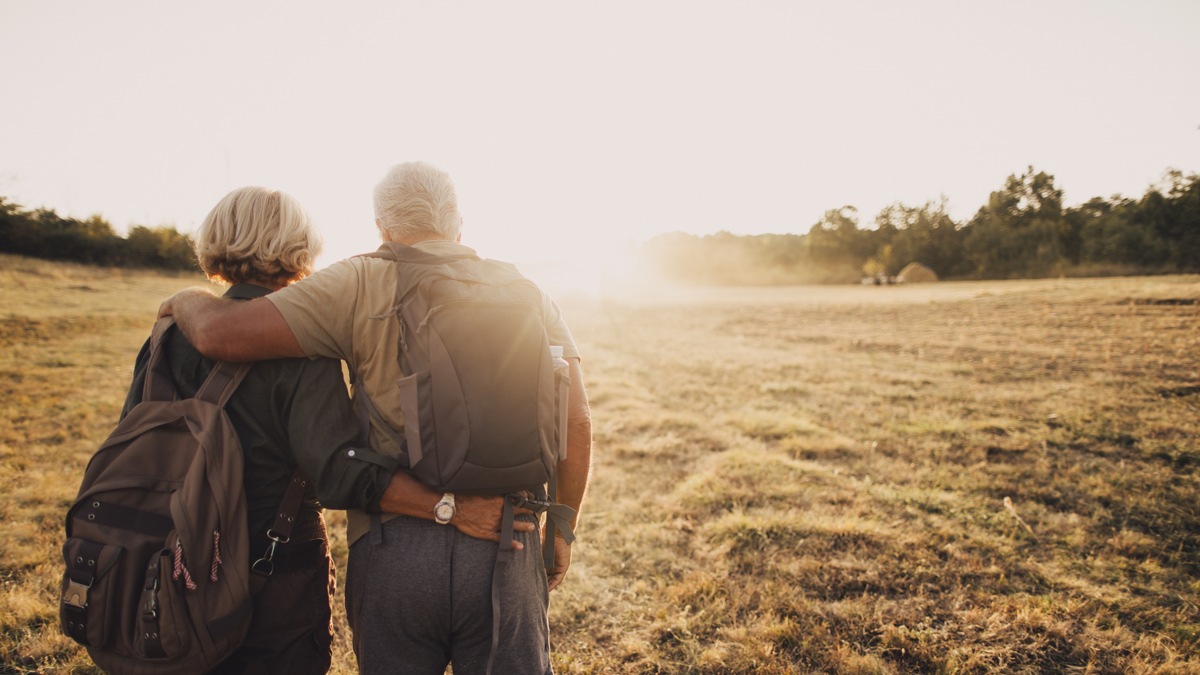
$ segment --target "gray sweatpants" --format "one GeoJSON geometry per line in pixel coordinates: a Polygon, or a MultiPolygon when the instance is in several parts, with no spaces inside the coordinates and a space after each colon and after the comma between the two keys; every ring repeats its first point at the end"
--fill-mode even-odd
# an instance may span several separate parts
{"type": "MultiPolygon", "coordinates": [[[[370,532],[350,547],[346,587],[347,611],[360,672],[366,675],[441,675],[452,661],[455,675],[471,675],[485,672],[491,650],[492,624],[492,579],[498,544],[468,537],[452,527],[430,521],[402,516],[382,523],[374,517],[370,532]]],[[[549,674],[548,586],[537,532],[515,533],[526,549],[514,552],[500,579],[500,638],[493,669],[494,674],[549,674]]]]}

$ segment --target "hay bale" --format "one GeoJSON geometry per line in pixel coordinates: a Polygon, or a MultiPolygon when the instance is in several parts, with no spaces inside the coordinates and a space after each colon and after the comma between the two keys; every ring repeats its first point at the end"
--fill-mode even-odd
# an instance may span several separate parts
{"type": "Polygon", "coordinates": [[[904,283],[922,283],[937,282],[939,279],[937,274],[931,269],[920,263],[912,262],[900,271],[898,277],[904,283]]]}

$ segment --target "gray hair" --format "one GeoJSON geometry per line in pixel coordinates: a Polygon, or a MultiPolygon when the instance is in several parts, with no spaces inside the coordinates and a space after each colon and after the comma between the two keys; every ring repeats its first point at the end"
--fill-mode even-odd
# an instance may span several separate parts
{"type": "Polygon", "coordinates": [[[395,165],[377,185],[374,191],[375,216],[387,239],[397,241],[419,236],[434,235],[452,241],[458,240],[461,230],[461,223],[454,186],[447,173],[425,162],[416,161],[395,165]]]}

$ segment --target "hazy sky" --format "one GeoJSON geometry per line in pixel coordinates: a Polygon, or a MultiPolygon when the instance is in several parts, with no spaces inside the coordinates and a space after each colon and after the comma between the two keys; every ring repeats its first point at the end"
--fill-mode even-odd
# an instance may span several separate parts
{"type": "Polygon", "coordinates": [[[804,232],[828,209],[853,204],[865,225],[890,202],[918,204],[945,194],[956,218],[967,219],[1008,176],[1030,165],[1055,175],[1069,205],[1117,193],[1138,197],[1169,167],[1200,171],[1200,2],[755,2],[355,2],[321,3],[3,2],[0,14],[0,193],[30,207],[44,205],[81,218],[97,212],[118,226],[170,224],[190,232],[226,191],[254,183],[291,192],[314,214],[327,239],[323,263],[377,246],[370,203],[372,187],[390,165],[413,159],[431,160],[455,178],[465,222],[464,241],[491,256],[526,262],[574,249],[587,261],[663,231],[804,232]]]}

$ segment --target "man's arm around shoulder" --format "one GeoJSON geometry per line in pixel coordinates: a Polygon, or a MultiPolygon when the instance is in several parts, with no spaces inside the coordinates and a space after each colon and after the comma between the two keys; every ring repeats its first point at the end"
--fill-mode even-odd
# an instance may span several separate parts
{"type": "Polygon", "coordinates": [[[218,298],[204,288],[190,288],[179,292],[161,304],[158,317],[171,315],[192,345],[203,355],[219,361],[245,362],[274,358],[306,356],[280,311],[266,298],[243,301],[218,298]]]}

